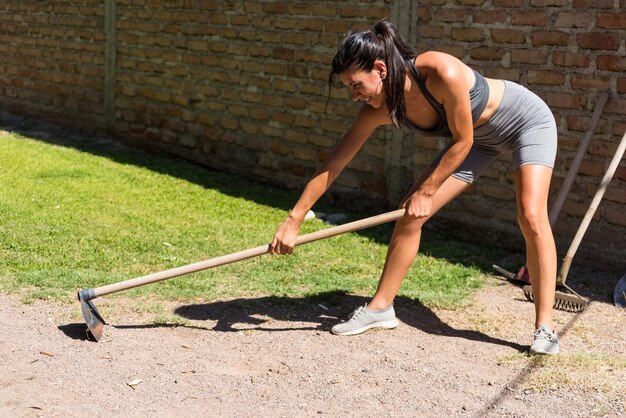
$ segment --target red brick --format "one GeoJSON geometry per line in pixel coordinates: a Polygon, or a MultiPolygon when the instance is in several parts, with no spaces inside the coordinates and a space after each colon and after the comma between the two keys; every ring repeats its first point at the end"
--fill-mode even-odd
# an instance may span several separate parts
{"type": "Polygon", "coordinates": [[[286,5],[283,3],[266,3],[268,4],[264,4],[263,8],[265,12],[270,13],[281,14],[285,13],[286,9],[286,5]]]}
{"type": "Polygon", "coordinates": [[[286,68],[284,64],[272,63],[270,62],[263,65],[263,71],[267,74],[283,75],[286,71],[286,68]]]}
{"type": "Polygon", "coordinates": [[[546,70],[542,71],[532,71],[532,70],[527,73],[528,82],[532,84],[555,85],[564,85],[565,76],[563,74],[553,71],[546,70]]]}
{"type": "Polygon", "coordinates": [[[498,60],[502,59],[505,54],[505,50],[500,48],[484,47],[478,47],[470,49],[470,58],[478,60],[494,60],[498,61],[498,60]]]}
{"type": "Polygon", "coordinates": [[[466,51],[465,47],[457,45],[458,44],[450,45],[440,45],[442,44],[438,45],[438,49],[439,51],[447,53],[460,59],[462,59],[466,52],[466,51]]]}
{"type": "Polygon", "coordinates": [[[517,62],[525,64],[544,64],[547,62],[548,52],[537,49],[516,49],[512,51],[512,62],[517,62]]]}
{"type": "Polygon", "coordinates": [[[326,22],[325,23],[325,30],[328,32],[345,34],[348,30],[348,26],[346,22],[345,21],[337,20],[330,20],[326,22]]]}
{"type": "Polygon", "coordinates": [[[525,42],[525,31],[506,29],[491,29],[491,36],[493,41],[496,42],[503,43],[520,44],[525,42]]]}
{"type": "Polygon", "coordinates": [[[594,21],[594,14],[590,13],[563,12],[562,12],[558,14],[556,25],[557,27],[566,28],[591,28],[594,21]]]}
{"type": "Polygon", "coordinates": [[[457,23],[464,22],[466,18],[470,15],[466,9],[439,9],[436,14],[436,19],[440,22],[453,23],[457,23]]]}
{"type": "Polygon", "coordinates": [[[578,94],[560,93],[549,92],[544,95],[547,103],[550,106],[573,109],[583,109],[586,102],[586,96],[578,94]]]}
{"type": "Polygon", "coordinates": [[[451,35],[452,39],[460,41],[478,41],[484,39],[483,33],[482,29],[474,28],[452,28],[451,35]]]}
{"type": "Polygon", "coordinates": [[[614,29],[626,29],[626,13],[622,12],[618,13],[598,13],[597,17],[596,26],[601,28],[614,29]]]}
{"type": "Polygon", "coordinates": [[[513,25],[536,26],[543,26],[548,24],[549,15],[545,12],[522,12],[518,13],[514,13],[511,18],[511,22],[513,25]]]}
{"type": "Polygon", "coordinates": [[[530,4],[533,6],[539,7],[552,6],[565,6],[567,2],[567,0],[530,0],[530,4]]]}
{"type": "Polygon", "coordinates": [[[579,9],[580,8],[590,9],[597,8],[613,8],[613,0],[573,0],[573,8],[579,9]]]}
{"type": "MultiPolygon", "coordinates": [[[[619,187],[611,186],[607,188],[604,198],[608,200],[626,204],[626,187],[623,186],[619,187]]],[[[589,191],[592,196],[595,192],[595,188],[591,188],[589,191]]]]}
{"type": "Polygon", "coordinates": [[[612,97],[608,102],[605,108],[605,113],[610,114],[614,114],[622,116],[626,113],[626,100],[621,99],[621,97],[612,97]]]}
{"type": "Polygon", "coordinates": [[[626,211],[624,208],[610,207],[606,207],[605,212],[606,220],[610,223],[617,225],[626,226],[626,211]]]}
{"type": "MultiPolygon", "coordinates": [[[[289,130],[285,131],[285,139],[289,140],[289,141],[303,144],[306,143],[307,137],[304,133],[289,129],[289,130]]],[[[294,149],[294,155],[298,154],[297,153],[294,149]]],[[[317,154],[314,155],[314,156],[316,160],[317,154]]]]}
{"type": "MultiPolygon", "coordinates": [[[[326,1],[323,5],[318,4],[312,6],[312,11],[313,15],[318,16],[329,17],[337,15],[337,11],[336,6],[326,1]]],[[[306,6],[311,8],[311,5],[306,6]]]]}
{"type": "Polygon", "coordinates": [[[598,155],[608,157],[612,157],[615,153],[619,144],[612,142],[599,140],[595,140],[590,143],[589,148],[589,154],[594,155],[598,155]]]}
{"type": "Polygon", "coordinates": [[[579,170],[579,174],[589,175],[595,177],[603,177],[606,168],[605,164],[597,161],[587,160],[583,160],[580,165],[579,170]]]}
{"type": "Polygon", "coordinates": [[[483,5],[486,1],[487,0],[455,0],[455,3],[459,5],[474,6],[479,6],[483,5]]]}
{"type": "MultiPolygon", "coordinates": [[[[293,149],[293,155],[296,159],[306,161],[317,161],[317,159],[318,155],[316,150],[312,149],[305,148],[299,147],[297,147],[293,149]]],[[[288,131],[288,133],[290,132],[292,133],[296,133],[293,131],[288,131]]],[[[298,134],[301,135],[303,134],[298,134]]]]}
{"type": "Polygon", "coordinates": [[[490,78],[503,79],[518,82],[520,79],[520,69],[516,68],[503,68],[499,65],[494,67],[485,68],[485,76],[490,78]]]}
{"type": "Polygon", "coordinates": [[[525,0],[493,0],[493,5],[496,7],[520,7],[524,5],[525,4],[525,0]]]}
{"type": "Polygon", "coordinates": [[[275,28],[280,29],[297,29],[299,21],[298,19],[286,17],[278,17],[275,21],[275,28]]]}
{"type": "Polygon", "coordinates": [[[621,94],[622,94],[626,93],[626,78],[618,78],[617,81],[617,92],[621,94]]]}
{"type": "Polygon", "coordinates": [[[418,34],[420,38],[428,38],[439,39],[445,36],[445,31],[443,27],[439,26],[422,26],[418,28],[418,34]]]}
{"type": "Polygon", "coordinates": [[[619,34],[593,33],[582,33],[578,35],[578,44],[583,48],[591,49],[608,50],[615,50],[619,49],[620,43],[620,38],[619,34]]]}
{"type": "Polygon", "coordinates": [[[597,68],[601,70],[605,70],[617,72],[622,72],[626,71],[626,57],[621,56],[617,55],[601,55],[597,57],[597,68]]]}
{"type": "Polygon", "coordinates": [[[570,34],[566,32],[550,31],[533,31],[531,36],[533,45],[535,46],[550,45],[567,45],[570,35],[570,34]]]}
{"type": "Polygon", "coordinates": [[[506,11],[501,10],[495,11],[491,11],[479,10],[474,12],[473,19],[474,23],[479,23],[483,24],[507,22],[509,15],[506,11]]]}
{"type": "Polygon", "coordinates": [[[623,122],[617,121],[614,123],[613,132],[613,133],[621,138],[626,131],[626,122],[623,122]]]}
{"type": "Polygon", "coordinates": [[[563,52],[559,51],[554,51],[552,58],[554,64],[559,66],[570,67],[588,67],[590,62],[590,58],[588,55],[580,53],[563,52]]]}
{"type": "Polygon", "coordinates": [[[602,75],[584,75],[576,74],[571,76],[571,85],[573,89],[582,90],[587,90],[592,88],[596,88],[602,90],[608,90],[610,86],[611,81],[610,77],[602,75]]]}
{"type": "Polygon", "coordinates": [[[304,3],[289,3],[287,7],[288,14],[293,15],[298,15],[307,16],[311,15],[312,10],[310,6],[308,4],[304,3]]]}
{"type": "Polygon", "coordinates": [[[344,133],[346,129],[346,124],[342,122],[335,121],[329,120],[324,120],[320,122],[320,127],[324,130],[337,133],[344,133]]]}
{"type": "Polygon", "coordinates": [[[388,16],[390,10],[386,7],[368,7],[367,12],[367,17],[370,19],[382,19],[388,16]]]}

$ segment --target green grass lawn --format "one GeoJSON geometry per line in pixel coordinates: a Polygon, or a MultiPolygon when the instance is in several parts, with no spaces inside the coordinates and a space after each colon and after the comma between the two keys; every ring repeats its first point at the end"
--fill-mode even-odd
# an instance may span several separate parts
{"type": "MultiPolygon", "coordinates": [[[[276,229],[297,197],[295,193],[253,183],[178,160],[157,156],[105,141],[90,141],[84,138],[62,138],[63,145],[2,131],[0,138],[0,291],[18,293],[27,301],[39,298],[74,302],[77,288],[95,287],[266,244],[270,241],[276,229]]],[[[185,301],[262,296],[307,297],[329,292],[344,292],[370,296],[375,290],[386,252],[386,243],[390,235],[390,224],[359,234],[347,234],[299,247],[291,257],[264,256],[123,292],[127,296],[148,296],[185,301]]],[[[472,291],[481,286],[481,269],[470,263],[447,262],[446,252],[454,253],[459,247],[442,241],[439,258],[420,254],[402,287],[400,295],[418,300],[425,305],[452,308],[469,303],[472,291]]],[[[329,227],[318,220],[303,223],[302,234],[329,227]]],[[[326,211],[343,212],[341,208],[321,207],[326,211]]],[[[361,216],[350,213],[351,221],[361,216]]]]}

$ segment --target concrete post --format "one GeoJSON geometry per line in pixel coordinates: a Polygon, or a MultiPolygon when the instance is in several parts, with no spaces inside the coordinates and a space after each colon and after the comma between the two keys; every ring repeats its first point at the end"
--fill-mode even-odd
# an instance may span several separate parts
{"type": "MultiPolygon", "coordinates": [[[[396,206],[411,186],[414,180],[413,171],[414,135],[406,130],[392,127],[387,130],[384,161],[387,190],[387,201],[390,206],[396,206]]],[[[415,47],[417,43],[417,0],[394,0],[390,8],[390,21],[396,25],[400,33],[408,44],[415,47]]]]}
{"type": "Polygon", "coordinates": [[[107,130],[112,134],[115,130],[115,91],[116,69],[116,4],[115,0],[105,0],[104,5],[105,9],[104,18],[104,27],[106,39],[105,48],[104,79],[104,114],[107,130]]]}

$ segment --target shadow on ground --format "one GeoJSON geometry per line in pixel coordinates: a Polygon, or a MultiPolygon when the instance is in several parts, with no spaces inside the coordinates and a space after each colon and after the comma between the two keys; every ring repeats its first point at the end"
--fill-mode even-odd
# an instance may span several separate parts
{"type": "MultiPolygon", "coordinates": [[[[238,332],[249,329],[261,330],[271,332],[279,331],[283,332],[296,329],[314,329],[330,332],[331,327],[340,320],[347,319],[353,309],[366,303],[370,298],[333,291],[300,299],[272,296],[258,298],[244,299],[181,306],[174,311],[178,315],[189,320],[217,322],[212,330],[226,332],[238,332]],[[278,328],[264,326],[268,319],[298,323],[311,323],[311,326],[278,328]]],[[[394,305],[397,316],[404,324],[430,334],[470,340],[511,347],[519,351],[526,351],[528,347],[508,341],[492,337],[481,332],[454,328],[445,323],[431,310],[417,300],[401,296],[396,298],[394,305]]]]}
{"type": "MultiPolygon", "coordinates": [[[[211,331],[228,332],[242,332],[252,330],[267,332],[286,332],[300,330],[317,330],[330,332],[331,327],[340,321],[348,318],[353,309],[366,303],[370,298],[350,294],[340,291],[333,291],[302,298],[271,296],[252,298],[244,298],[200,304],[183,305],[174,310],[175,314],[186,319],[196,321],[209,321],[216,324],[211,327],[194,324],[151,323],[147,324],[109,324],[115,328],[122,329],[169,328],[182,327],[211,331]],[[283,321],[280,327],[273,326],[272,321],[283,321]],[[284,322],[295,324],[285,326],[284,322]]],[[[444,322],[431,310],[417,300],[399,296],[394,303],[396,314],[405,326],[409,326],[429,334],[453,338],[457,338],[510,347],[521,352],[527,351],[529,347],[493,337],[478,331],[454,328],[444,322]]],[[[90,340],[85,324],[72,323],[57,327],[70,338],[80,340],[90,340]]]]}

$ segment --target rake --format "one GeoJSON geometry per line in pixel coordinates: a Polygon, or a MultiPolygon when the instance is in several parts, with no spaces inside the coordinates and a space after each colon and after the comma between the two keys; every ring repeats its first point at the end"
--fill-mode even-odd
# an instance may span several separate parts
{"type": "MultiPolygon", "coordinates": [[[[620,162],[626,149],[626,134],[625,132],[612,159],[585,215],[574,237],[566,255],[562,263],[557,279],[558,286],[566,288],[567,292],[557,291],[555,306],[560,309],[572,312],[580,312],[586,307],[587,301],[572,289],[565,284],[572,261],[575,254],[589,225],[620,162]]],[[[523,289],[525,296],[529,301],[533,301],[532,290],[530,285],[526,285],[523,289]]]]}
{"type": "MultiPolygon", "coordinates": [[[[99,341],[102,337],[105,321],[98,311],[93,303],[93,299],[109,294],[165,280],[240,261],[269,253],[270,245],[268,244],[226,255],[147,275],[95,288],[83,289],[78,290],[78,298],[80,302],[83,315],[89,333],[95,341],[99,341]]],[[[352,222],[303,235],[298,237],[295,244],[296,246],[331,237],[345,233],[352,232],[397,220],[403,216],[405,212],[404,208],[352,222]]]]}

